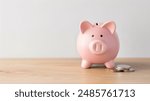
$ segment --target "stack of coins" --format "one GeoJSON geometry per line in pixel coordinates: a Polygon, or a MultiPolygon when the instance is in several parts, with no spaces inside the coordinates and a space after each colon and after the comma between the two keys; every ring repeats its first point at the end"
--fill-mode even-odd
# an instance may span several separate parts
{"type": "Polygon", "coordinates": [[[118,65],[114,68],[114,72],[134,72],[136,70],[129,65],[124,64],[120,64],[118,65]]]}

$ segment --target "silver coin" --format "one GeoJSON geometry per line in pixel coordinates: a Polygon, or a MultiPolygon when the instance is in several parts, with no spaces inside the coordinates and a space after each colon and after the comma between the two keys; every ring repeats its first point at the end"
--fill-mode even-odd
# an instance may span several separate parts
{"type": "Polygon", "coordinates": [[[123,64],[119,64],[119,66],[118,64],[116,68],[121,69],[130,69],[132,67],[129,65],[123,64]]]}
{"type": "Polygon", "coordinates": [[[134,72],[136,70],[134,68],[130,68],[129,71],[130,72],[134,72]]]}

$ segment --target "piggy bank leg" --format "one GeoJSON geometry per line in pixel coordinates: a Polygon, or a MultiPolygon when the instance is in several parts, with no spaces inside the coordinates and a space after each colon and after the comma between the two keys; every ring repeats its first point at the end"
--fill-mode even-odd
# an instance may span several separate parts
{"type": "Polygon", "coordinates": [[[110,69],[113,68],[114,68],[115,64],[113,60],[110,61],[105,63],[105,66],[110,69]]]}
{"type": "Polygon", "coordinates": [[[90,68],[91,64],[91,63],[85,60],[82,60],[81,65],[82,68],[86,68],[84,69],[90,68]]]}

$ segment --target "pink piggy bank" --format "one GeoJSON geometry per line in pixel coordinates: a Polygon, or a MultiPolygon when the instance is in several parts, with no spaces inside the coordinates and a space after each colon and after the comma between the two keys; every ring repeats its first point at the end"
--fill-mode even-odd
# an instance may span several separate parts
{"type": "Polygon", "coordinates": [[[108,68],[113,68],[115,66],[114,61],[118,53],[119,49],[119,40],[116,31],[116,27],[115,22],[111,21],[105,22],[106,23],[97,24],[99,23],[93,24],[91,24],[91,23],[87,21],[83,21],[80,26],[81,33],[80,31],[77,41],[77,49],[82,59],[81,66],[83,68],[90,68],[92,64],[103,64],[108,68]]]}

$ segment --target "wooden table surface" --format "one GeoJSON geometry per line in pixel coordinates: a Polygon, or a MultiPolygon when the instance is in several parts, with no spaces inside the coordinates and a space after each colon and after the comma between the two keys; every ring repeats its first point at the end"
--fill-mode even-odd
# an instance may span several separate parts
{"type": "Polygon", "coordinates": [[[80,68],[80,64],[81,60],[79,59],[1,59],[0,62],[0,83],[27,83],[44,83],[48,84],[51,83],[68,84],[76,83],[74,84],[80,83],[78,84],[84,83],[97,84],[101,83],[104,84],[104,83],[108,84],[125,83],[125,84],[130,83],[150,83],[150,58],[119,58],[121,59],[116,59],[116,64],[126,64],[130,65],[136,69],[136,71],[134,72],[117,72],[117,73],[107,69],[103,66],[100,66],[94,67],[90,69],[84,69],[80,68]]]}

